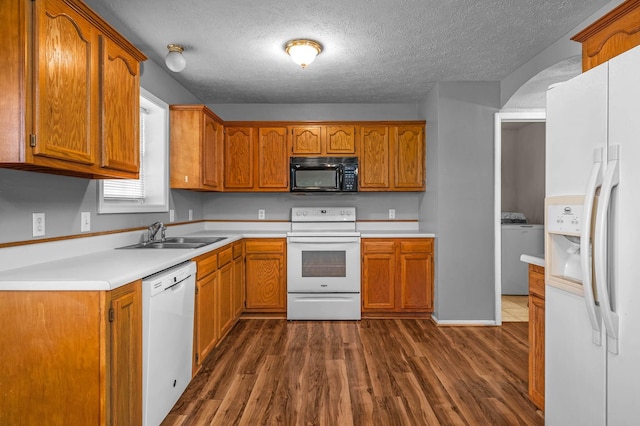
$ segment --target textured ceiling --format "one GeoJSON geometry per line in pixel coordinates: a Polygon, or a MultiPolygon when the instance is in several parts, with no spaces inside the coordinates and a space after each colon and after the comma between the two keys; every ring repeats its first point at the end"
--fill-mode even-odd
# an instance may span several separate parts
{"type": "Polygon", "coordinates": [[[498,81],[557,40],[605,4],[606,0],[382,0],[194,0],[186,2],[171,0],[85,0],[89,5],[113,21],[114,25],[153,60],[162,66],[167,44],[177,43],[185,46],[186,70],[172,76],[205,103],[401,103],[421,101],[436,81],[498,81]],[[286,42],[295,38],[310,38],[320,42],[325,49],[308,68],[303,70],[291,61],[283,49],[286,42]]]}

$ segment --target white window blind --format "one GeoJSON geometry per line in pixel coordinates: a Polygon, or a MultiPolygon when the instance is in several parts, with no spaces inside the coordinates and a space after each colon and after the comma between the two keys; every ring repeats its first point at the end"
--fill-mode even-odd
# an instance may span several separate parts
{"type": "Polygon", "coordinates": [[[139,131],[140,137],[140,167],[139,174],[140,178],[136,180],[132,179],[115,179],[105,180],[103,184],[103,196],[105,199],[122,200],[138,200],[143,203],[145,196],[144,168],[145,142],[145,116],[148,112],[147,109],[140,107],[140,127],[139,131]]]}

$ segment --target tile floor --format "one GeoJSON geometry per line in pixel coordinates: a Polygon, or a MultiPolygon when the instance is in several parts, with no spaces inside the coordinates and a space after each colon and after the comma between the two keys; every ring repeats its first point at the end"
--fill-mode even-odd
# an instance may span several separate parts
{"type": "Polygon", "coordinates": [[[518,296],[502,295],[502,322],[528,322],[528,296],[518,296]]]}

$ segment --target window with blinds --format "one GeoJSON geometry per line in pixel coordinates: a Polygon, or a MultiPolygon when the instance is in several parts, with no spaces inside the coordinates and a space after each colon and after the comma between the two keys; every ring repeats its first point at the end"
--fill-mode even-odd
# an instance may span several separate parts
{"type": "Polygon", "coordinates": [[[141,106],[140,111],[140,127],[139,131],[140,137],[140,162],[139,179],[112,179],[103,181],[103,196],[105,199],[120,200],[139,200],[141,203],[145,198],[145,175],[144,171],[145,141],[145,117],[149,112],[141,106]]]}

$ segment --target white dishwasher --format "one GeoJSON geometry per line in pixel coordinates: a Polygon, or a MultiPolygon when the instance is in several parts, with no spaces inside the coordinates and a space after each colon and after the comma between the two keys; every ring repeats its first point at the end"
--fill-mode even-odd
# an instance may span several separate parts
{"type": "Polygon", "coordinates": [[[186,262],[143,279],[142,285],[143,309],[143,426],[156,426],[160,424],[185,390],[192,377],[192,363],[195,285],[196,263],[186,262]]]}

